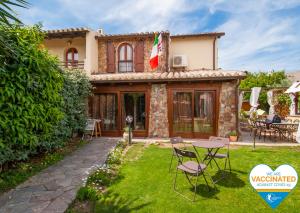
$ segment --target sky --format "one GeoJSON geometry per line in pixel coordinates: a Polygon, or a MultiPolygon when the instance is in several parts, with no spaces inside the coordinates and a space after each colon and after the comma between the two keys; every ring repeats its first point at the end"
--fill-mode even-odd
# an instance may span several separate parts
{"type": "Polygon", "coordinates": [[[207,32],[226,32],[224,36],[219,40],[219,67],[225,70],[267,71],[276,70],[296,71],[300,69],[300,0],[185,0],[28,0],[30,4],[29,9],[18,9],[17,12],[22,21],[26,24],[42,23],[45,29],[57,29],[75,27],[88,27],[95,30],[100,28],[104,29],[105,33],[114,34],[136,32],[169,30],[171,34],[177,34],[207,32]]]}

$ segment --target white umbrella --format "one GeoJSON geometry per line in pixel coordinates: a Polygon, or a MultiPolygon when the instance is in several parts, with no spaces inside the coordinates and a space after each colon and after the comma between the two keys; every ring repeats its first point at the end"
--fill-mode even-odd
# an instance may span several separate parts
{"type": "Polygon", "coordinates": [[[287,93],[288,93],[290,97],[291,101],[290,110],[290,115],[295,115],[295,106],[296,108],[295,99],[295,93],[300,92],[300,82],[295,82],[284,92],[287,93]]]}
{"type": "Polygon", "coordinates": [[[257,108],[259,104],[258,105],[258,100],[261,89],[261,87],[254,87],[250,90],[252,90],[251,92],[250,99],[250,103],[251,107],[250,112],[255,111],[257,108]]]}
{"type": "Polygon", "coordinates": [[[300,92],[300,82],[295,82],[284,92],[287,93],[295,93],[300,92]]]}

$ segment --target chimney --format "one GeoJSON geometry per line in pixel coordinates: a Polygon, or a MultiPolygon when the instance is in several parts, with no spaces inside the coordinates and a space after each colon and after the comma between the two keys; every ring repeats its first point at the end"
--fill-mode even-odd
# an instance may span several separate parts
{"type": "Polygon", "coordinates": [[[104,30],[101,28],[100,27],[97,31],[99,34],[104,35],[104,30]]]}

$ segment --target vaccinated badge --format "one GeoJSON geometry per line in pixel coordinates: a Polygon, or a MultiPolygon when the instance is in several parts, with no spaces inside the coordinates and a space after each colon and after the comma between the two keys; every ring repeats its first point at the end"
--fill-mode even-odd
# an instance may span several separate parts
{"type": "Polygon", "coordinates": [[[274,171],[267,165],[261,164],[254,167],[251,172],[249,178],[250,182],[253,187],[258,193],[267,203],[267,204],[273,208],[276,208],[287,196],[292,189],[296,186],[298,179],[297,173],[293,167],[289,165],[281,165],[274,171]]]}

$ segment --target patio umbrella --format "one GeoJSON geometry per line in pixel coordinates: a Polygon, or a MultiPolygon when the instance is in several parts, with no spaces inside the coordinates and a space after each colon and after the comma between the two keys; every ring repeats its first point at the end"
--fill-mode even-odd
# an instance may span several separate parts
{"type": "Polygon", "coordinates": [[[288,93],[290,97],[291,101],[290,110],[290,115],[295,115],[295,93],[300,92],[300,82],[295,82],[284,92],[287,93],[288,93]]]}
{"type": "Polygon", "coordinates": [[[261,89],[261,87],[254,87],[251,89],[250,102],[251,107],[250,112],[256,111],[257,108],[259,104],[258,105],[258,100],[261,89]]]}
{"type": "Polygon", "coordinates": [[[273,99],[273,91],[271,90],[270,89],[267,93],[267,101],[270,107],[269,108],[269,114],[272,115],[275,113],[273,99]]]}
{"type": "Polygon", "coordinates": [[[240,114],[242,106],[243,101],[244,91],[242,91],[239,96],[239,101],[238,99],[239,103],[238,101],[238,108],[240,114]]]}
{"type": "Polygon", "coordinates": [[[300,92],[300,82],[295,82],[284,92],[287,93],[291,93],[296,94],[294,93],[300,92]]]}

